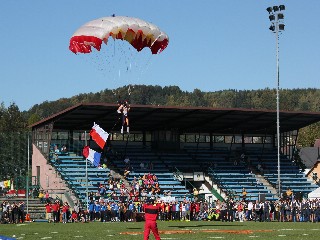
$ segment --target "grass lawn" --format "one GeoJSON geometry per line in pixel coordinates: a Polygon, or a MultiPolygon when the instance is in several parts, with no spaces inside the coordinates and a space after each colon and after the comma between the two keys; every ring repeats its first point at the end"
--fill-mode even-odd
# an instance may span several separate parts
{"type": "MultiPolygon", "coordinates": [[[[287,240],[304,239],[308,240],[315,239],[320,239],[320,223],[293,223],[287,222],[283,223],[275,222],[235,222],[231,223],[219,222],[158,222],[160,233],[162,239],[186,239],[190,240],[211,239],[226,239],[230,240],[259,238],[257,239],[268,239],[273,240],[278,239],[287,240]]],[[[130,240],[143,239],[143,230],[144,222],[130,222],[124,223],[120,222],[114,223],[115,222],[107,223],[94,222],[92,223],[72,223],[64,224],[42,223],[10,224],[0,225],[0,234],[9,237],[14,237],[17,239],[34,240],[39,239],[57,239],[61,240],[78,239],[86,239],[101,240],[109,239],[113,240],[122,239],[130,240]]],[[[149,239],[154,239],[153,234],[149,239]]]]}

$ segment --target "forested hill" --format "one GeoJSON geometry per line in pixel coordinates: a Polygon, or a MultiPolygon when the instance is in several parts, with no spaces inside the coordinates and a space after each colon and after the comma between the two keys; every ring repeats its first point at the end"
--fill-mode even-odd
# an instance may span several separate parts
{"type": "MultiPolygon", "coordinates": [[[[115,103],[120,99],[125,99],[129,100],[131,104],[154,105],[175,106],[200,106],[218,108],[238,108],[257,109],[276,110],[276,89],[246,90],[236,90],[232,89],[212,92],[204,92],[197,89],[191,92],[183,91],[178,86],[171,86],[163,87],[159,86],[133,85],[129,87],[126,86],[115,89],[108,89],[95,93],[86,93],[77,95],[70,98],[62,98],[55,101],[47,101],[34,105],[29,111],[20,112],[19,107],[13,103],[7,108],[5,108],[3,102],[0,107],[0,132],[13,131],[18,131],[25,128],[29,125],[77,104],[95,102],[115,103]]],[[[320,89],[308,88],[310,89],[284,89],[280,90],[280,110],[320,112],[320,89]]],[[[320,137],[320,122],[301,130],[299,142],[301,146],[309,146],[313,144],[315,139],[320,137]]]]}
{"type": "MultiPolygon", "coordinates": [[[[119,98],[129,100],[131,104],[153,105],[176,106],[200,106],[218,108],[239,108],[276,110],[276,89],[246,90],[233,90],[235,89],[211,92],[204,92],[196,89],[192,92],[182,91],[178,86],[173,86],[163,87],[159,86],[133,85],[128,92],[128,85],[114,90],[108,89],[95,93],[89,93],[81,94],[68,98],[62,98],[56,101],[46,101],[42,103],[34,105],[27,113],[28,116],[35,114],[42,118],[46,117],[79,103],[99,102],[112,103],[116,103],[119,98]],[[130,97],[129,92],[131,92],[130,97]]],[[[310,89],[289,89],[280,90],[280,109],[291,111],[305,111],[320,112],[320,89],[310,89]]]]}

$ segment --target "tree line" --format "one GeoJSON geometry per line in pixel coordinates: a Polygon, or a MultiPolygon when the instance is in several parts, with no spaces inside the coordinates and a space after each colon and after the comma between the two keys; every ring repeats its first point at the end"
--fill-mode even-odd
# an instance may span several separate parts
{"type": "MultiPolygon", "coordinates": [[[[96,93],[86,93],[77,95],[70,98],[62,98],[55,101],[46,101],[42,103],[34,105],[27,113],[30,115],[35,114],[41,118],[47,117],[53,114],[79,103],[100,102],[104,102],[109,103],[116,102],[120,99],[128,99],[132,104],[151,105],[178,106],[198,106],[218,108],[238,108],[257,109],[276,110],[276,90],[267,88],[256,90],[237,90],[233,89],[210,92],[204,92],[196,88],[192,92],[184,91],[176,86],[166,86],[166,87],[146,85],[134,85],[130,86],[131,92],[128,91],[129,85],[112,90],[106,89],[96,93]]],[[[286,89],[280,90],[280,110],[293,111],[301,111],[320,112],[320,89],[310,88],[306,89],[286,89]]]]}
{"type": "MultiPolygon", "coordinates": [[[[28,128],[27,119],[26,113],[20,111],[18,107],[15,103],[11,103],[7,109],[2,102],[0,108],[0,181],[5,180],[15,179],[15,184],[18,185],[25,186],[25,180],[26,173],[28,169],[28,152],[31,153],[31,149],[28,149],[28,136],[31,142],[30,136],[30,132],[28,128]]],[[[29,155],[29,160],[31,159],[31,155],[29,155]]]]}

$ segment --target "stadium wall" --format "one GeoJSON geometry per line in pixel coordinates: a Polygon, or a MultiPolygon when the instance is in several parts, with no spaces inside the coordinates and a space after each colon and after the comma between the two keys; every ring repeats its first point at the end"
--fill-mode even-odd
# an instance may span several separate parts
{"type": "Polygon", "coordinates": [[[32,184],[34,185],[36,184],[40,184],[41,189],[46,190],[44,191],[49,190],[49,194],[50,193],[54,191],[65,191],[67,188],[64,182],[55,170],[56,169],[49,164],[48,164],[46,159],[35,145],[33,143],[32,165],[32,176],[33,176],[37,177],[35,178],[37,182],[33,182],[32,184]]]}

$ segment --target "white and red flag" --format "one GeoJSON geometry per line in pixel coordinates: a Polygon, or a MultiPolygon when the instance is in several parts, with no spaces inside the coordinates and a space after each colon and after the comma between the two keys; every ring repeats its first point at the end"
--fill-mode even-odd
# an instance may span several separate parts
{"type": "Polygon", "coordinates": [[[91,131],[90,130],[90,135],[95,142],[103,149],[105,144],[106,144],[107,138],[108,140],[109,133],[108,133],[101,128],[98,124],[94,123],[94,124],[91,131]]]}

